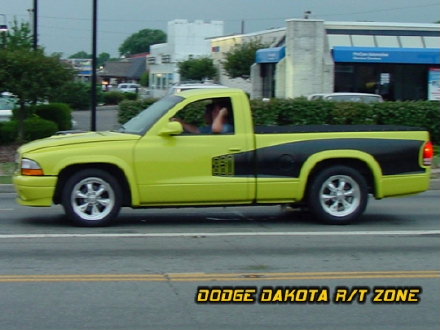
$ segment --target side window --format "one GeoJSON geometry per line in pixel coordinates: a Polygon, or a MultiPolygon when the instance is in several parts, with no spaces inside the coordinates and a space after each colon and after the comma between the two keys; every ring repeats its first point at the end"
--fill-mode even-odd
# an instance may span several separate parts
{"type": "Polygon", "coordinates": [[[187,106],[177,113],[173,120],[181,122],[184,128],[185,134],[199,134],[203,135],[212,134],[234,134],[233,110],[230,98],[215,98],[211,99],[208,99],[197,101],[187,105],[187,106]]]}

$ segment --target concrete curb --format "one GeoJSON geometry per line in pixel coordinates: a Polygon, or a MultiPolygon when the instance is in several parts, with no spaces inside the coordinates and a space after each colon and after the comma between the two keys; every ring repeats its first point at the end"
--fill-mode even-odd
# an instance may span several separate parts
{"type": "MultiPolygon", "coordinates": [[[[13,185],[11,184],[0,184],[0,193],[15,193],[15,190],[13,185]]],[[[431,180],[431,184],[429,190],[440,190],[440,177],[438,180],[437,178],[431,180]]]]}

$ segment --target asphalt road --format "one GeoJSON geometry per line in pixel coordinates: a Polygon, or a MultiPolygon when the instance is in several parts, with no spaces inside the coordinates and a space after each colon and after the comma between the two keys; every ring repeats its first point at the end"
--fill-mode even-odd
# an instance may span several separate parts
{"type": "Polygon", "coordinates": [[[439,191],[430,191],[418,196],[370,202],[367,212],[358,223],[348,226],[327,226],[316,223],[304,213],[272,207],[195,209],[139,210],[124,209],[117,224],[111,227],[94,229],[73,227],[64,219],[62,208],[28,208],[15,205],[14,194],[0,194],[0,329],[269,329],[440,329],[440,264],[439,191]],[[260,294],[265,287],[319,289],[328,290],[328,302],[267,303],[258,301],[248,304],[195,303],[198,286],[215,287],[252,287],[260,294]],[[416,303],[372,303],[373,291],[378,287],[422,289],[416,303]],[[335,302],[335,295],[342,286],[350,290],[358,286],[370,290],[363,302],[358,301],[360,295],[354,295],[354,302],[335,302]]]}
{"type": "MultiPolygon", "coordinates": [[[[108,130],[112,130],[120,126],[117,120],[117,106],[101,106],[97,107],[96,118],[96,127],[98,131],[108,130]]],[[[86,130],[91,130],[91,110],[81,110],[79,111],[73,111],[72,115],[77,124],[75,129],[86,130]]]]}

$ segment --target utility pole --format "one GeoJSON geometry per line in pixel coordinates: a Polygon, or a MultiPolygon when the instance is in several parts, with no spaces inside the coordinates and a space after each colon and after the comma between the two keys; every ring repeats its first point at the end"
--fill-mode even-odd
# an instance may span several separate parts
{"type": "Polygon", "coordinates": [[[97,0],[93,0],[93,8],[92,31],[92,67],[91,90],[91,130],[96,132],[96,113],[97,93],[96,89],[97,81],[97,71],[96,73],[97,67],[97,11],[98,7],[97,0]]]}

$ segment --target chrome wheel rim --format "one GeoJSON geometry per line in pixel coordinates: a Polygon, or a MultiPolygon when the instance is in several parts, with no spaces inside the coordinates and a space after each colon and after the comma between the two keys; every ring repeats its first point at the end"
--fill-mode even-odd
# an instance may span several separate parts
{"type": "Polygon", "coordinates": [[[107,216],[112,210],[115,204],[115,195],[111,186],[105,181],[96,177],[90,177],[82,180],[75,185],[72,191],[71,198],[71,204],[74,212],[83,219],[93,221],[101,220],[107,216]]]}
{"type": "Polygon", "coordinates": [[[341,175],[336,175],[328,178],[321,187],[320,194],[320,202],[324,211],[329,214],[336,217],[343,217],[351,214],[356,211],[360,204],[361,196],[360,187],[358,183],[349,176],[341,175]]]}

